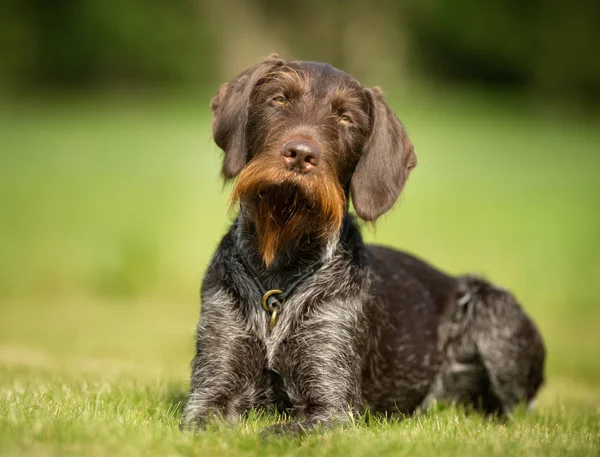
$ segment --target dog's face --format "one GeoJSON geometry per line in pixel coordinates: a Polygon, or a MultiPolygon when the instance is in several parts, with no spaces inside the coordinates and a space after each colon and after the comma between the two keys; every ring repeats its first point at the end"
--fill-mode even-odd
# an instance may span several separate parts
{"type": "Polygon", "coordinates": [[[404,129],[384,100],[379,90],[365,88],[353,78],[327,64],[297,61],[285,61],[272,55],[261,63],[247,70],[222,87],[211,103],[213,114],[213,134],[215,141],[225,152],[222,174],[228,180],[239,176],[233,191],[233,202],[243,201],[252,222],[256,225],[259,245],[265,264],[270,264],[281,247],[303,235],[333,236],[340,228],[350,194],[358,216],[367,221],[373,221],[390,208],[397,199],[416,160],[413,149],[404,129]]]}

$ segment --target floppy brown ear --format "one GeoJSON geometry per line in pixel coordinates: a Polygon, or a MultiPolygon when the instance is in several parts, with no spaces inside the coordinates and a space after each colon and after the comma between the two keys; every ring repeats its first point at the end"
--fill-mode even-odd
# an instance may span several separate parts
{"type": "Polygon", "coordinates": [[[390,209],[400,195],[410,172],[416,165],[417,161],[413,146],[408,137],[404,128],[384,99],[379,88],[365,89],[370,103],[371,133],[351,179],[351,195],[357,215],[362,219],[368,221],[373,221],[390,209]]]}
{"type": "Polygon", "coordinates": [[[231,179],[238,175],[247,162],[247,151],[245,133],[247,120],[250,95],[256,83],[277,65],[282,62],[276,54],[268,57],[261,63],[249,68],[240,74],[231,81],[221,86],[216,96],[211,100],[210,104],[213,114],[212,128],[214,141],[225,153],[222,169],[222,174],[225,179],[231,179]]]}

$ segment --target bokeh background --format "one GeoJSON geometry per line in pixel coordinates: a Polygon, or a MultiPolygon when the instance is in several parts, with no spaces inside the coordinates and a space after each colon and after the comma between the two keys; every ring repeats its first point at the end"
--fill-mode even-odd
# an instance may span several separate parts
{"type": "Polygon", "coordinates": [[[220,152],[210,138],[209,100],[220,84],[273,51],[284,57],[328,61],[356,76],[368,86],[381,86],[412,138],[420,162],[397,206],[373,228],[365,227],[365,238],[413,252],[451,273],[478,272],[513,290],[539,325],[548,346],[548,383],[540,399],[544,405],[563,397],[575,402],[600,404],[600,306],[600,58],[600,2],[589,0],[472,1],[416,0],[361,2],[350,0],[181,0],[177,1],[107,0],[4,0],[0,14],[0,373],[22,380],[43,372],[104,375],[124,372],[143,377],[155,375],[174,382],[184,391],[199,308],[198,291],[204,269],[233,216],[228,210],[228,189],[219,178],[220,152]]]}

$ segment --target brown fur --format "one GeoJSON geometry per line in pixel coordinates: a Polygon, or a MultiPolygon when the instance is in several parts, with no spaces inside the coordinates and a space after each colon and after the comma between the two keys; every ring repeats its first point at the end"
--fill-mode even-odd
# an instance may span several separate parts
{"type": "Polygon", "coordinates": [[[282,248],[298,240],[304,235],[315,234],[320,237],[330,237],[340,229],[346,204],[344,192],[337,179],[309,179],[303,176],[299,176],[281,167],[279,158],[271,156],[260,156],[243,169],[232,192],[232,206],[244,199],[248,202],[249,221],[255,225],[261,254],[265,265],[269,266],[282,248]]]}
{"type": "Polygon", "coordinates": [[[412,146],[402,125],[387,105],[379,89],[367,89],[351,77],[328,65],[284,60],[272,55],[263,62],[245,71],[221,87],[211,102],[213,114],[213,132],[216,143],[225,151],[223,175],[226,180],[238,178],[232,193],[232,207],[243,206],[249,216],[245,222],[255,225],[259,251],[265,266],[270,266],[283,247],[294,243],[304,236],[311,238],[332,238],[339,230],[351,196],[358,216],[367,221],[373,221],[390,207],[399,194],[416,160],[412,146]],[[287,167],[282,159],[282,148],[293,139],[312,143],[320,153],[319,164],[309,173],[297,173],[287,167]]]}
{"type": "Polygon", "coordinates": [[[371,223],[393,206],[417,160],[404,128],[378,90],[366,88],[350,76],[326,64],[283,60],[273,55],[225,84],[212,102],[214,140],[225,152],[222,174],[226,180],[238,178],[232,194],[232,206],[241,206],[236,219],[222,240],[203,279],[201,315],[197,335],[190,390],[182,425],[202,426],[214,416],[235,422],[250,408],[274,407],[292,416],[293,421],[276,425],[264,433],[298,433],[348,420],[367,409],[383,416],[410,414],[437,401],[456,402],[492,413],[509,413],[518,402],[532,400],[543,381],[545,350],[537,329],[511,294],[478,277],[450,277],[419,259],[392,249],[364,244],[353,218],[348,212],[350,197],[358,216],[371,223]],[[261,304],[266,291],[281,290],[276,308],[261,304]]]}

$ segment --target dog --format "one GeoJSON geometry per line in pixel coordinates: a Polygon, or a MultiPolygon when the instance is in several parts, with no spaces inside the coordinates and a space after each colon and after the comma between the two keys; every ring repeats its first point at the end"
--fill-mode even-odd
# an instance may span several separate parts
{"type": "Polygon", "coordinates": [[[196,339],[196,350],[191,366],[191,384],[181,426],[201,426],[212,418],[235,422],[251,408],[275,408],[293,419],[271,427],[278,432],[298,432],[345,422],[367,410],[387,417],[408,415],[437,402],[454,402],[491,414],[508,414],[519,403],[532,401],[544,380],[545,348],[538,330],[511,293],[476,276],[451,277],[409,254],[389,248],[364,244],[355,218],[372,223],[393,206],[417,162],[412,142],[379,89],[365,88],[351,76],[325,63],[283,60],[274,54],[222,86],[211,102],[213,139],[224,152],[222,174],[225,180],[235,180],[231,203],[240,210],[212,259],[201,286],[201,310],[196,339]],[[348,211],[351,199],[357,217],[348,211]]]}

